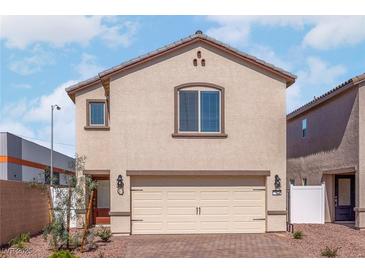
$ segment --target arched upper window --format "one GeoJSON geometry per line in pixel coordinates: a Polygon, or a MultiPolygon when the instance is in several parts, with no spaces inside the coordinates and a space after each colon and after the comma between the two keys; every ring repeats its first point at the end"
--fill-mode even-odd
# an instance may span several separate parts
{"type": "Polygon", "coordinates": [[[213,84],[205,83],[192,83],[181,85],[175,88],[175,136],[178,137],[188,136],[197,137],[201,136],[226,137],[224,133],[224,89],[221,87],[213,84]]]}

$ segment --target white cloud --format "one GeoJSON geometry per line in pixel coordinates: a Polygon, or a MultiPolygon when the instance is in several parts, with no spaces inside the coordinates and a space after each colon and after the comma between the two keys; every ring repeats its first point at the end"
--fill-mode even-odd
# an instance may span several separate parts
{"type": "Polygon", "coordinates": [[[250,32],[253,24],[258,24],[269,27],[278,26],[284,27],[289,26],[295,28],[302,28],[305,22],[305,18],[301,16],[208,16],[207,19],[218,24],[218,26],[207,29],[207,34],[219,40],[236,45],[240,45],[245,44],[249,41],[250,37],[250,32]]]}
{"type": "Polygon", "coordinates": [[[32,87],[32,85],[25,83],[19,83],[15,84],[12,84],[12,87],[16,89],[31,89],[32,87]]]}
{"type": "Polygon", "coordinates": [[[69,86],[75,83],[75,81],[69,81],[57,87],[49,94],[40,97],[30,101],[21,100],[12,104],[8,104],[0,110],[0,131],[7,131],[22,136],[33,138],[32,141],[48,146],[50,138],[50,128],[51,106],[53,104],[57,104],[61,106],[61,110],[54,113],[54,134],[55,150],[62,152],[71,156],[74,156],[74,147],[62,144],[69,144],[74,145],[75,141],[74,105],[65,92],[65,87],[69,86]]]}
{"type": "Polygon", "coordinates": [[[365,16],[208,16],[207,20],[217,23],[218,27],[212,27],[207,30],[207,34],[224,41],[235,45],[240,44],[244,44],[248,42],[250,38],[250,33],[253,25],[259,25],[267,27],[290,27],[294,29],[303,29],[303,27],[308,26],[309,30],[305,35],[303,41],[303,45],[312,47],[318,49],[326,49],[349,45],[354,45],[359,43],[365,41],[365,16]]]}
{"type": "Polygon", "coordinates": [[[317,57],[308,57],[306,60],[306,66],[301,70],[297,72],[298,79],[295,84],[288,88],[287,93],[287,110],[291,111],[299,107],[305,103],[313,99],[314,96],[319,96],[326,92],[326,90],[330,89],[337,84],[340,78],[344,76],[347,71],[346,67],[342,65],[332,65],[327,63],[321,59],[317,57]]]}
{"type": "Polygon", "coordinates": [[[111,19],[110,17],[96,16],[1,16],[1,30],[0,37],[5,40],[5,45],[10,48],[15,48],[24,49],[33,44],[41,42],[50,44],[57,47],[62,47],[68,44],[76,43],[83,45],[87,45],[92,39],[99,38],[108,44],[108,46],[129,46],[137,29],[138,23],[117,18],[111,19]]]}
{"type": "Polygon", "coordinates": [[[365,40],[365,16],[346,16],[336,17],[332,16],[330,17],[326,17],[320,18],[319,22],[306,34],[303,41],[304,45],[310,46],[314,48],[321,49],[326,49],[333,48],[341,46],[350,45],[354,45],[359,43],[365,40]]]}
{"type": "Polygon", "coordinates": [[[100,72],[104,70],[105,68],[97,64],[96,57],[93,55],[85,53],[83,53],[81,57],[81,59],[80,63],[75,66],[75,71],[79,74],[81,79],[86,79],[96,75],[100,72]]]}
{"type": "Polygon", "coordinates": [[[313,84],[314,85],[320,83],[326,84],[330,84],[334,83],[336,79],[346,73],[346,68],[342,65],[334,65],[332,66],[325,62],[321,59],[317,57],[307,57],[307,65],[310,70],[304,71],[300,71],[299,76],[302,80],[309,84],[313,84]]]}
{"type": "Polygon", "coordinates": [[[25,58],[15,59],[14,57],[10,58],[9,67],[10,70],[18,74],[25,76],[33,74],[37,72],[41,71],[44,66],[50,65],[54,64],[54,59],[51,53],[44,50],[40,45],[35,45],[30,51],[30,56],[24,57],[25,58]]]}

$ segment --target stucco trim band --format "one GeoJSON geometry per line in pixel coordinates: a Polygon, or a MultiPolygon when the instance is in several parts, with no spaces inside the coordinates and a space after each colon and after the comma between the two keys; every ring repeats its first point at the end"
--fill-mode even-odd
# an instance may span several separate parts
{"type": "Polygon", "coordinates": [[[110,175],[110,170],[84,170],[83,173],[85,175],[110,175]]]}
{"type": "Polygon", "coordinates": [[[331,175],[343,173],[351,173],[356,172],[356,168],[354,167],[345,167],[343,168],[333,169],[329,170],[325,170],[324,169],[323,174],[327,175],[331,175]]]}
{"type": "Polygon", "coordinates": [[[126,173],[127,176],[270,176],[270,170],[127,170],[126,173]]]}
{"type": "Polygon", "coordinates": [[[112,216],[131,216],[131,212],[120,212],[114,211],[112,212],[113,211],[109,212],[109,215],[112,216]]]}
{"type": "Polygon", "coordinates": [[[355,207],[354,210],[356,212],[365,212],[365,208],[363,208],[355,207]]]}

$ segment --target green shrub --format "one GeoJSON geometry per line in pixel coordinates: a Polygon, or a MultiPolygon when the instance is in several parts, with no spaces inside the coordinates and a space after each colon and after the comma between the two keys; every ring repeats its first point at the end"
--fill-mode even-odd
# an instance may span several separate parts
{"type": "Polygon", "coordinates": [[[78,257],[74,255],[71,251],[67,250],[59,250],[61,251],[57,251],[53,252],[51,256],[49,257],[52,258],[76,258],[78,257]]]}
{"type": "Polygon", "coordinates": [[[330,258],[334,258],[337,257],[337,253],[339,249],[340,248],[334,248],[332,249],[327,246],[326,247],[326,248],[321,251],[321,256],[330,258]]]}
{"type": "Polygon", "coordinates": [[[8,244],[13,247],[14,246],[20,249],[23,249],[25,246],[30,240],[30,234],[28,233],[23,233],[19,235],[11,240],[10,240],[8,244]]]}
{"type": "Polygon", "coordinates": [[[96,235],[102,239],[102,241],[107,242],[109,241],[112,235],[112,234],[109,228],[105,227],[101,227],[96,233],[96,235]]]}
{"type": "Polygon", "coordinates": [[[293,238],[296,239],[302,239],[304,235],[302,231],[295,231],[293,234],[293,238]]]}

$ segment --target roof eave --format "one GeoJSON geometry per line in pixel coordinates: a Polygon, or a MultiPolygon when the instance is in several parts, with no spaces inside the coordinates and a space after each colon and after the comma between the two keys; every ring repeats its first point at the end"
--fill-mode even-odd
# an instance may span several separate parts
{"type": "Polygon", "coordinates": [[[304,105],[293,111],[287,115],[287,121],[291,120],[304,113],[319,105],[324,103],[330,99],[351,88],[365,81],[365,73],[360,75],[359,75],[352,78],[339,85],[339,86],[331,90],[313,101],[311,101],[304,105]]]}

